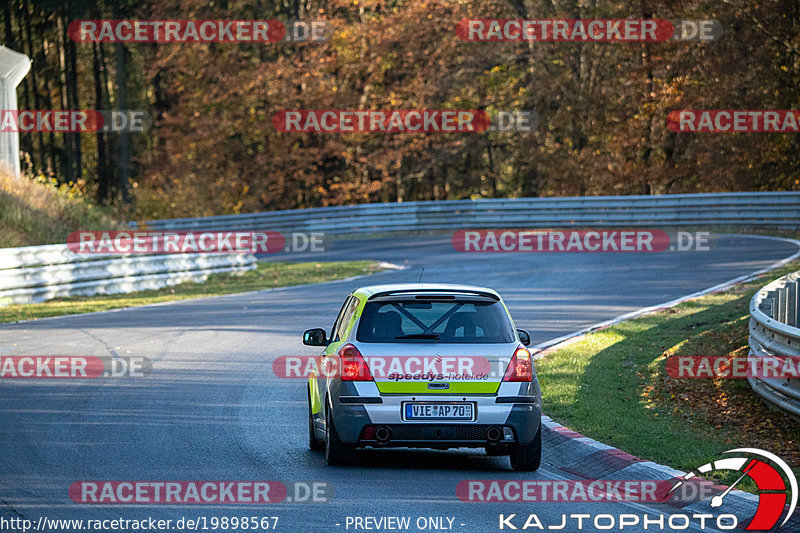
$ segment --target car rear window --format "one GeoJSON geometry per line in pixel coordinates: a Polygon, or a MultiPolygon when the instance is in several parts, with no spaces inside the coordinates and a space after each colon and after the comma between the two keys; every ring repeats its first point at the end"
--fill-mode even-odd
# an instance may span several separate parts
{"type": "Polygon", "coordinates": [[[498,301],[463,301],[455,300],[441,301],[395,300],[393,301],[371,301],[366,304],[359,322],[356,338],[361,342],[384,343],[482,343],[486,344],[511,342],[515,340],[514,332],[504,306],[498,301]]]}

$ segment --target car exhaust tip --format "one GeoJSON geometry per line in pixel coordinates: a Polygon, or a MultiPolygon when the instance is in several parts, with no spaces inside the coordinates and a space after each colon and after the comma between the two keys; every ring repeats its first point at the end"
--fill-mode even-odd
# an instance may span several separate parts
{"type": "Polygon", "coordinates": [[[503,434],[501,429],[498,427],[490,427],[486,432],[486,437],[489,442],[499,442],[501,439],[503,434]]]}
{"type": "Polygon", "coordinates": [[[388,427],[380,426],[375,429],[375,439],[380,443],[385,443],[391,440],[392,435],[391,431],[388,427]]]}

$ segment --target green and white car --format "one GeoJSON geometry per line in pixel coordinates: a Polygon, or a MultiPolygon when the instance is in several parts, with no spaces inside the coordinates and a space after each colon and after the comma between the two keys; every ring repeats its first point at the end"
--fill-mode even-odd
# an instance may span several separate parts
{"type": "Polygon", "coordinates": [[[345,300],[330,334],[319,328],[306,331],[302,341],[307,345],[325,347],[320,364],[338,371],[312,373],[308,386],[308,424],[310,448],[324,451],[329,465],[352,462],[356,447],[404,447],[444,449],[460,447],[485,448],[490,455],[509,455],[514,470],[531,471],[539,468],[541,455],[541,395],[530,352],[525,347],[531,342],[528,332],[517,330],[499,293],[487,288],[438,284],[401,284],[364,287],[353,291],[345,300]]]}

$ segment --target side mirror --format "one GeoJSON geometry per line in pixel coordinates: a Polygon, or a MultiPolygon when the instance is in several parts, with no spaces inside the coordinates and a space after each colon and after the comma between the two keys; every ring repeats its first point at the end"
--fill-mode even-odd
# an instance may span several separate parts
{"type": "Polygon", "coordinates": [[[518,337],[521,343],[525,346],[530,346],[531,342],[530,334],[526,331],[521,329],[517,329],[517,331],[518,337]]]}
{"type": "Polygon", "coordinates": [[[303,344],[311,346],[327,346],[326,331],[321,328],[313,328],[315,329],[310,329],[304,332],[303,337],[303,344]]]}

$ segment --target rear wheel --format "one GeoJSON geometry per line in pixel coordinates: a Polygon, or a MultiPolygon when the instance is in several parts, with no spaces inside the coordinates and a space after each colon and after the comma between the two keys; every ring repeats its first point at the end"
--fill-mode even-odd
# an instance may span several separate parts
{"type": "Polygon", "coordinates": [[[314,419],[312,411],[310,393],[310,388],[308,394],[308,436],[309,448],[314,451],[321,451],[325,449],[325,442],[317,438],[315,430],[314,419]]]}
{"type": "Polygon", "coordinates": [[[339,437],[333,422],[330,410],[326,408],[326,429],[325,452],[326,460],[328,465],[346,465],[351,463],[354,455],[354,448],[342,442],[339,437]]]}
{"type": "Polygon", "coordinates": [[[512,469],[516,471],[534,471],[540,468],[542,447],[541,438],[541,422],[540,422],[538,431],[532,442],[526,445],[515,446],[511,448],[510,459],[512,469]]]}

